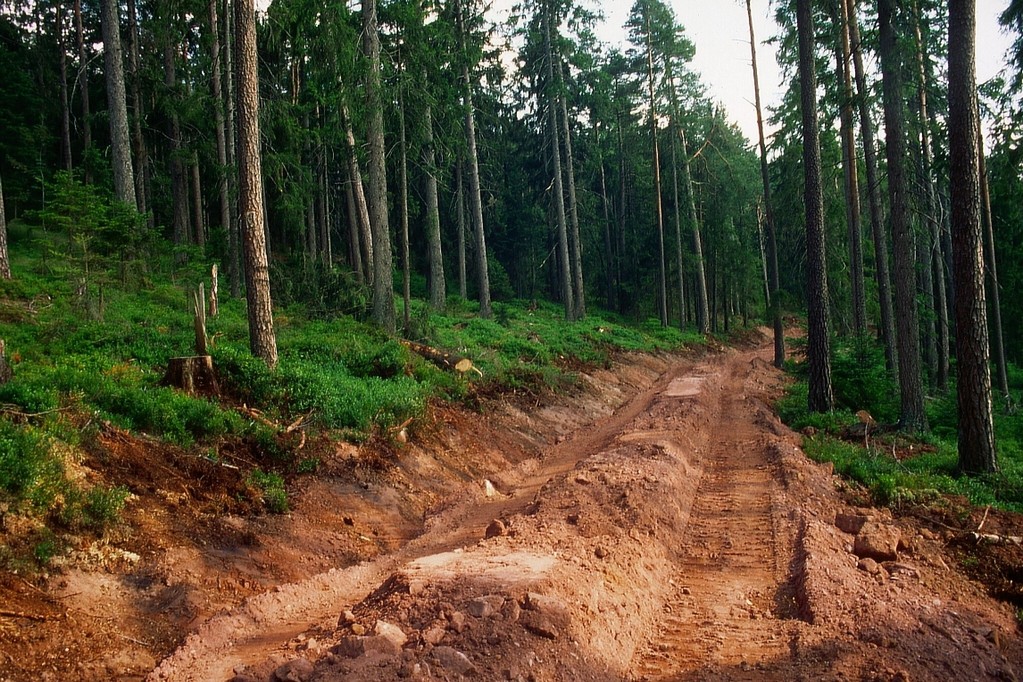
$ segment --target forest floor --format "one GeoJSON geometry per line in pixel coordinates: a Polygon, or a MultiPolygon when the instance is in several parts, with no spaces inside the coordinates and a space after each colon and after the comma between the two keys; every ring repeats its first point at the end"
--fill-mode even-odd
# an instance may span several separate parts
{"type": "Polygon", "coordinates": [[[895,511],[868,507],[866,497],[802,455],[799,436],[783,426],[770,407],[784,387],[765,338],[756,337],[746,347],[690,356],[624,355],[611,368],[581,370],[575,389],[559,396],[509,395],[484,403],[479,412],[439,405],[403,439],[375,439],[359,446],[320,439],[303,445],[322,462],[317,474],[298,478],[289,490],[289,513],[252,516],[239,504],[230,469],[107,428],[103,453],[83,463],[129,485],[135,495],[115,533],[84,546],[45,575],[0,574],[0,680],[458,680],[879,680],[1014,679],[1023,668],[1023,646],[1016,608],[995,598],[999,583],[1023,576],[1023,550],[1015,543],[976,543],[971,532],[1006,538],[1023,535],[1021,517],[949,501],[895,511]]]}

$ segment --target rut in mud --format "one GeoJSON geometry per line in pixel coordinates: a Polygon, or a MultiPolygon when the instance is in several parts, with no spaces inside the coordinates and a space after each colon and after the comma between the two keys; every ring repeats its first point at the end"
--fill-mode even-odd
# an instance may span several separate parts
{"type": "Polygon", "coordinates": [[[708,426],[712,439],[683,541],[672,597],[664,606],[654,634],[641,649],[633,664],[634,674],[644,680],[671,679],[710,663],[752,669],[763,661],[781,657],[788,648],[789,629],[783,619],[794,615],[797,610],[792,598],[788,572],[795,548],[789,537],[776,529],[777,501],[780,485],[772,448],[761,431],[749,419],[755,412],[745,392],[720,395],[713,420],[708,426]]]}

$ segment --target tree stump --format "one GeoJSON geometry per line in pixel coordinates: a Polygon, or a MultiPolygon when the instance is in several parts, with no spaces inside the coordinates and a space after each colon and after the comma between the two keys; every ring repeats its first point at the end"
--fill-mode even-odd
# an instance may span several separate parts
{"type": "Polygon", "coordinates": [[[166,373],[163,380],[164,384],[180,389],[190,394],[207,396],[218,395],[220,391],[213,365],[212,357],[207,354],[169,359],[166,373]]]}

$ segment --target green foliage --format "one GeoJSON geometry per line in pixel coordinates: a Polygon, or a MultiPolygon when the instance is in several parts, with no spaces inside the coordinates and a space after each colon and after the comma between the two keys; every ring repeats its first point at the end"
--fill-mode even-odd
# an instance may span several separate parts
{"type": "Polygon", "coordinates": [[[272,513],[282,514],[288,512],[288,502],[284,479],[278,474],[274,472],[265,472],[257,468],[252,470],[248,478],[249,484],[259,491],[264,507],[272,513]]]}
{"type": "Polygon", "coordinates": [[[45,509],[56,499],[62,487],[64,471],[63,463],[51,451],[50,444],[44,435],[35,428],[16,425],[5,419],[0,419],[0,497],[10,497],[16,500],[23,500],[36,509],[45,509]]]}

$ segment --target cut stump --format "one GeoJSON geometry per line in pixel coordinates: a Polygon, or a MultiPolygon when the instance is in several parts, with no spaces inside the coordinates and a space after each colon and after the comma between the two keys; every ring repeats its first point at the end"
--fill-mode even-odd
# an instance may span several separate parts
{"type": "Polygon", "coordinates": [[[213,365],[212,355],[198,355],[169,359],[166,373],[163,380],[164,384],[180,389],[190,394],[207,396],[219,394],[219,387],[213,365]]]}

